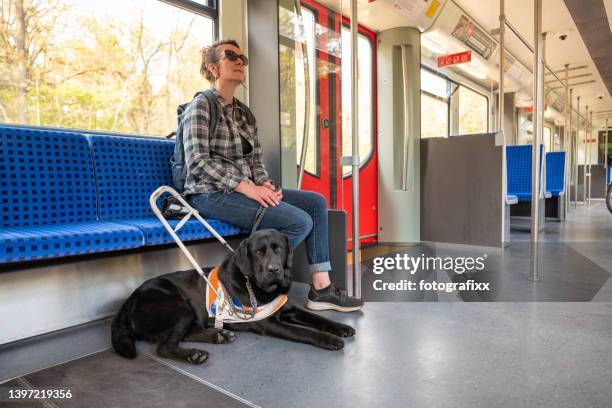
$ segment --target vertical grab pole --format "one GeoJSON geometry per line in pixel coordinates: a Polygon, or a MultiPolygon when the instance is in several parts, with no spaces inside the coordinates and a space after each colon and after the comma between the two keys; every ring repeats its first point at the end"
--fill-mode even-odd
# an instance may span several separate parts
{"type": "Polygon", "coordinates": [[[358,19],[357,11],[358,5],[358,0],[351,0],[350,7],[351,18],[350,22],[351,36],[351,92],[352,90],[351,101],[352,149],[352,198],[353,210],[352,217],[353,257],[353,276],[354,296],[361,298],[361,270],[359,230],[359,166],[360,162],[359,153],[358,102],[358,19]]]}
{"type": "Polygon", "coordinates": [[[509,211],[506,206],[507,188],[506,142],[504,129],[505,125],[504,118],[504,99],[505,85],[504,81],[505,65],[505,28],[506,24],[505,5],[505,0],[500,0],[499,31],[499,44],[500,48],[499,71],[498,102],[498,134],[501,135],[502,149],[502,202],[502,226],[501,224],[502,237],[501,242],[503,243],[506,238],[505,234],[506,228],[506,216],[505,211],[509,211]]]}
{"type": "Polygon", "coordinates": [[[498,131],[502,137],[502,144],[505,145],[504,128],[504,74],[505,66],[504,68],[505,59],[504,61],[505,43],[505,27],[506,23],[505,8],[505,0],[500,0],[499,30],[499,44],[500,48],[499,69],[498,104],[498,131]]]}
{"type": "Polygon", "coordinates": [[[607,191],[608,179],[608,120],[606,117],[605,124],[604,149],[604,182],[605,186],[604,188],[604,192],[607,191]]]}
{"type": "Polygon", "coordinates": [[[577,208],[578,196],[578,189],[577,191],[579,174],[578,171],[578,157],[579,159],[578,153],[579,139],[580,139],[579,135],[580,123],[581,116],[580,115],[580,95],[577,98],[577,112],[576,110],[577,116],[576,132],[575,153],[575,162],[574,193],[574,208],[577,208]]]}
{"type": "Polygon", "coordinates": [[[589,127],[588,150],[587,156],[588,162],[588,187],[587,204],[590,208],[591,200],[592,176],[592,154],[593,128],[592,121],[593,111],[591,109],[589,119],[589,127]]]}
{"type": "Polygon", "coordinates": [[[534,0],[534,37],[533,84],[533,117],[532,162],[531,225],[531,243],[532,247],[531,256],[531,273],[529,279],[535,281],[539,281],[538,266],[538,250],[539,202],[540,193],[539,189],[540,185],[539,158],[539,146],[542,135],[543,107],[542,94],[543,88],[542,84],[543,80],[542,47],[542,0],[534,0]]]}
{"type": "Polygon", "coordinates": [[[564,69],[565,67],[565,76],[564,80],[565,86],[565,95],[564,118],[564,129],[563,138],[561,144],[561,151],[566,151],[566,143],[568,132],[568,124],[569,102],[569,95],[568,78],[569,64],[565,64],[564,69]]]}
{"type": "Polygon", "coordinates": [[[587,169],[588,171],[587,164],[587,143],[589,127],[588,118],[589,109],[588,111],[588,105],[585,105],[585,113],[584,120],[585,124],[584,129],[584,146],[583,150],[584,154],[583,171],[583,199],[582,201],[585,206],[587,199],[586,201],[587,196],[586,192],[587,188],[587,169]]]}
{"type": "Polygon", "coordinates": [[[608,191],[607,190],[608,182],[608,127],[608,118],[606,118],[605,121],[605,126],[604,147],[604,192],[608,191]]]}
{"type": "MultiPolygon", "coordinates": [[[[541,54],[540,58],[541,62],[541,102],[542,108],[541,115],[539,119],[539,127],[542,129],[539,137],[540,142],[538,144],[538,156],[539,154],[539,145],[543,144],[542,156],[538,158],[540,164],[538,165],[539,181],[540,182],[538,191],[539,193],[538,197],[543,200],[546,190],[546,180],[545,176],[546,172],[546,165],[545,154],[546,156],[544,133],[544,124],[546,105],[546,87],[544,78],[544,74],[546,69],[546,41],[547,33],[542,31],[540,38],[541,38],[541,54]]],[[[537,221],[544,223],[545,221],[545,217],[537,221]]],[[[543,211],[540,207],[539,211],[543,211]]],[[[540,10],[540,16],[542,15],[540,10]]],[[[553,132],[551,129],[551,135],[553,132]]]]}
{"type": "MultiPolygon", "coordinates": [[[[573,155],[572,130],[572,90],[568,86],[565,90],[565,119],[566,123],[564,136],[565,140],[563,144],[563,148],[566,152],[565,156],[566,160],[565,171],[566,176],[565,179],[565,210],[569,211],[570,195],[570,187],[572,180],[572,164],[574,159],[573,155]]],[[[568,80],[568,70],[569,65],[565,63],[565,85],[569,85],[568,80]]]]}

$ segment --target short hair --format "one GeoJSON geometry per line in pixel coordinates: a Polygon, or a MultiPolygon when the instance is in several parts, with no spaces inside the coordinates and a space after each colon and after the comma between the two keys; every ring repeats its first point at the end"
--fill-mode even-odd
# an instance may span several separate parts
{"type": "Polygon", "coordinates": [[[208,68],[208,64],[217,64],[221,57],[218,52],[218,47],[223,45],[228,44],[232,45],[240,49],[240,47],[237,41],[232,39],[227,39],[218,41],[209,46],[206,46],[201,49],[201,59],[200,74],[207,80],[212,83],[216,79],[213,74],[208,68]]]}

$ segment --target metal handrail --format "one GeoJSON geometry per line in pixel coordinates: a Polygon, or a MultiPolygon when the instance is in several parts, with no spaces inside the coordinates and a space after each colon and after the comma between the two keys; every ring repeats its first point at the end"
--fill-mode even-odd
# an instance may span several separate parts
{"type": "MultiPolygon", "coordinates": [[[[534,48],[530,44],[518,31],[508,20],[506,16],[504,19],[505,24],[522,43],[534,54],[534,48]]],[[[551,67],[543,60],[545,68],[556,78],[556,80],[563,85],[563,87],[567,88],[570,86],[564,83],[557,75],[551,67]]],[[[587,118],[583,117],[578,111],[574,110],[575,113],[584,120],[587,121],[587,118]]]]}
{"type": "Polygon", "coordinates": [[[412,191],[413,188],[412,183],[408,184],[412,179],[410,169],[410,165],[412,157],[412,143],[410,143],[410,132],[408,116],[409,112],[408,106],[409,102],[408,63],[409,62],[408,49],[408,45],[401,45],[402,66],[403,88],[403,123],[404,127],[403,136],[403,152],[402,175],[402,191],[412,191]]]}
{"type": "MultiPolygon", "coordinates": [[[[306,157],[309,139],[310,121],[310,74],[308,52],[308,48],[305,39],[301,44],[304,65],[305,93],[304,129],[303,134],[302,147],[300,157],[300,162],[297,187],[299,191],[301,188],[305,166],[306,157]]],[[[295,0],[296,12],[299,18],[299,24],[303,25],[301,5],[301,0],[295,0]]]]}

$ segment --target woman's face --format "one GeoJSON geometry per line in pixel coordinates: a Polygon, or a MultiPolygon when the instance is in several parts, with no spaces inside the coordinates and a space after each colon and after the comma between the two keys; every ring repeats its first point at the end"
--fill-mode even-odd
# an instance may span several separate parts
{"type": "Polygon", "coordinates": [[[242,55],[242,51],[236,46],[229,44],[222,44],[217,50],[220,56],[218,63],[218,67],[213,68],[213,69],[217,68],[216,75],[219,79],[226,81],[235,81],[239,83],[243,82],[245,78],[245,68],[241,59],[239,57],[236,61],[232,61],[226,56],[225,51],[230,50],[234,52],[238,55],[242,55]]]}

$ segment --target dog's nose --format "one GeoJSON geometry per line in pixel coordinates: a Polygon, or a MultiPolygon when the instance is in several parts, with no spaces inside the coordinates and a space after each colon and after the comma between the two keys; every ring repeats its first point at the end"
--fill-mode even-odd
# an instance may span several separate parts
{"type": "Polygon", "coordinates": [[[272,264],[268,266],[268,271],[274,273],[276,273],[280,270],[280,266],[275,264],[272,264]]]}

